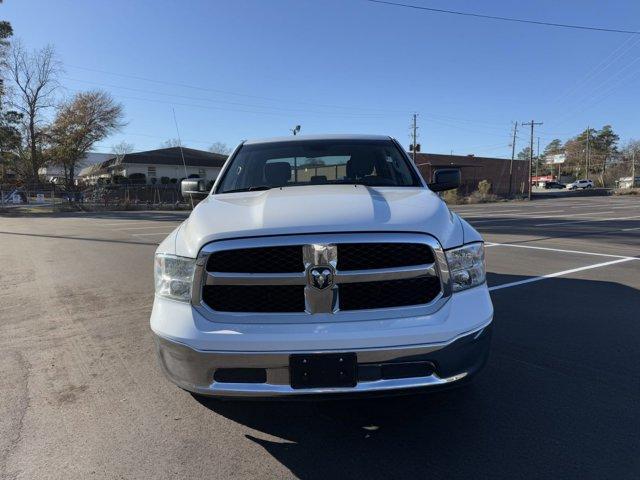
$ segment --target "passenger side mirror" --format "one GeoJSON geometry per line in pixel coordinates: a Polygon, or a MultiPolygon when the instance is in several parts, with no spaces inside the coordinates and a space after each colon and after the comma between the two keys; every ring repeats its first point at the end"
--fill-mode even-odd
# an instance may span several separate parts
{"type": "Polygon", "coordinates": [[[192,197],[197,199],[201,199],[207,196],[209,192],[206,190],[205,181],[204,179],[199,179],[185,179],[181,181],[181,193],[184,198],[192,197]]]}
{"type": "Polygon", "coordinates": [[[428,186],[432,191],[436,192],[449,190],[459,188],[461,181],[461,173],[459,169],[452,168],[448,169],[443,169],[435,170],[433,174],[433,182],[428,184],[428,186]]]}

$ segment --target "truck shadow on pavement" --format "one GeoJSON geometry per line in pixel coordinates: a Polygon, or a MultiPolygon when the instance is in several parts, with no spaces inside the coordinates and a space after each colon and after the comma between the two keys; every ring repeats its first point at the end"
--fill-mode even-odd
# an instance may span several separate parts
{"type": "MultiPolygon", "coordinates": [[[[194,396],[198,402],[218,414],[255,430],[245,437],[264,449],[298,478],[638,478],[640,471],[640,410],[637,405],[640,392],[640,313],[640,290],[614,282],[558,278],[493,292],[495,311],[492,352],[487,366],[471,384],[460,388],[426,394],[377,398],[317,401],[223,401],[194,396]]],[[[526,277],[492,274],[491,286],[513,282],[526,277]]]]}

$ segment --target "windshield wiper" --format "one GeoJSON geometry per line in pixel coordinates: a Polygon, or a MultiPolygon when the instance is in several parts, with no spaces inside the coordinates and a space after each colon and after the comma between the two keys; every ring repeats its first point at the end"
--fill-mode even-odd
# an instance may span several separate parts
{"type": "Polygon", "coordinates": [[[228,190],[219,193],[234,193],[239,192],[256,191],[260,191],[269,190],[275,187],[273,187],[265,185],[261,185],[257,186],[254,186],[236,189],[228,190]]]}

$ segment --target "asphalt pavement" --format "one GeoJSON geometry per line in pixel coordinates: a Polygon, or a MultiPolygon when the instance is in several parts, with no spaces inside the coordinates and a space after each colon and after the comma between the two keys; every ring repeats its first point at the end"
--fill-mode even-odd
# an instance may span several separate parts
{"type": "Polygon", "coordinates": [[[493,348],[487,367],[469,387],[430,394],[375,399],[334,401],[224,402],[197,398],[167,382],[157,366],[148,320],[153,298],[152,261],[155,246],[186,217],[184,212],[151,212],[87,213],[0,218],[0,419],[0,479],[141,478],[431,478],[587,478],[640,479],[640,197],[608,197],[562,198],[453,207],[486,237],[488,280],[495,309],[493,348]]]}

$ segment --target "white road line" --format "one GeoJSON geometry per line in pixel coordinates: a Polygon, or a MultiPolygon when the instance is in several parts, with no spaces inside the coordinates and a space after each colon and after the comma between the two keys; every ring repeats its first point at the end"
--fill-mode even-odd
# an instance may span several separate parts
{"type": "Polygon", "coordinates": [[[640,230],[640,227],[636,227],[634,228],[626,228],[620,230],[622,231],[633,231],[640,230]]]}
{"type": "MultiPolygon", "coordinates": [[[[588,215],[597,215],[601,213],[614,213],[612,206],[612,209],[599,212],[589,211],[591,212],[577,213],[569,212],[560,208],[549,210],[524,213],[509,213],[508,216],[513,217],[541,217],[539,218],[555,217],[562,215],[569,217],[574,217],[588,215]]],[[[465,218],[476,218],[499,217],[504,216],[500,213],[491,212],[493,213],[483,215],[477,214],[475,215],[465,216],[465,218]]]]}
{"type": "Polygon", "coordinates": [[[610,221],[624,220],[640,218],[640,214],[636,216],[624,217],[610,218],[596,219],[582,220],[562,222],[550,223],[537,224],[533,226],[539,227],[548,226],[554,226],[570,224],[595,222],[610,221]]]}
{"type": "Polygon", "coordinates": [[[167,235],[173,231],[168,231],[170,232],[164,232],[146,233],[135,234],[133,233],[129,235],[136,236],[144,236],[163,235],[167,235]]]}
{"type": "MultiPolygon", "coordinates": [[[[156,229],[166,229],[169,225],[164,224],[166,225],[153,226],[139,227],[126,228],[128,227],[123,228],[119,228],[115,230],[124,231],[135,230],[156,229]]],[[[177,228],[178,224],[176,224],[177,228]]]]}
{"type": "Polygon", "coordinates": [[[552,208],[546,207],[542,210],[531,210],[527,211],[519,210],[511,210],[508,212],[502,212],[497,210],[493,210],[470,212],[455,212],[462,215],[471,213],[471,214],[476,216],[497,215],[501,215],[507,213],[514,215],[536,215],[539,213],[547,213],[556,212],[562,209],[564,207],[552,208]]]}
{"type": "Polygon", "coordinates": [[[527,245],[522,245],[503,243],[496,243],[488,242],[490,243],[485,243],[485,247],[491,247],[500,246],[516,248],[522,248],[556,252],[577,254],[598,256],[632,260],[637,258],[628,256],[607,254],[602,253],[579,251],[573,250],[552,248],[548,247],[543,247],[527,245]]]}
{"type": "Polygon", "coordinates": [[[489,219],[486,217],[472,217],[471,220],[473,224],[482,223],[494,222],[503,221],[511,221],[509,220],[517,221],[529,218],[533,219],[540,218],[540,219],[547,218],[569,217],[569,218],[578,216],[593,215],[605,214],[614,213],[613,211],[605,211],[603,212],[590,212],[586,213],[574,214],[558,212],[553,215],[522,214],[512,214],[511,217],[517,217],[515,218],[499,218],[489,219]],[[485,220],[474,221],[473,218],[485,218],[485,220]]]}
{"type": "MultiPolygon", "coordinates": [[[[554,204],[561,208],[581,208],[585,207],[600,208],[610,208],[616,205],[624,205],[624,203],[619,203],[607,202],[597,203],[578,203],[574,204],[558,203],[554,204]]],[[[551,208],[549,207],[541,207],[542,208],[551,208]]]]}
{"type": "MultiPolygon", "coordinates": [[[[100,223],[99,226],[121,226],[130,225],[143,224],[147,224],[151,222],[157,222],[157,220],[141,221],[134,221],[122,220],[122,221],[115,223],[100,223]]],[[[167,222],[162,222],[165,223],[167,222]]]]}
{"type": "Polygon", "coordinates": [[[525,284],[539,281],[551,278],[555,278],[573,273],[591,269],[599,268],[611,265],[639,259],[633,258],[621,258],[623,259],[612,260],[612,261],[595,264],[563,271],[518,281],[500,285],[489,287],[489,291],[499,290],[500,289],[509,288],[525,284]]]}
{"type": "Polygon", "coordinates": [[[503,210],[497,209],[488,209],[484,210],[476,209],[470,209],[465,211],[463,210],[453,210],[455,214],[456,213],[460,214],[469,213],[484,213],[482,212],[491,213],[500,213],[519,212],[522,210],[518,209],[503,210]]]}

